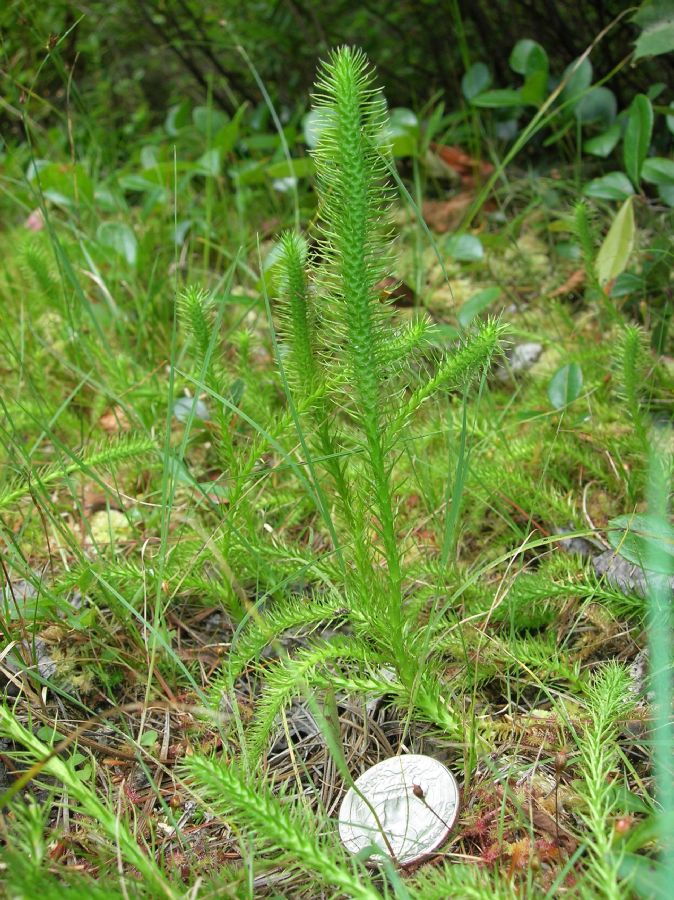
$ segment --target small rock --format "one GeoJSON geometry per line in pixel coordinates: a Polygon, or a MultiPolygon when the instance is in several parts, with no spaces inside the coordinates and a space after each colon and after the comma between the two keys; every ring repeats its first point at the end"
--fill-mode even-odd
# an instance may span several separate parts
{"type": "Polygon", "coordinates": [[[526,371],[532,367],[539,359],[543,351],[542,344],[531,342],[517,345],[511,349],[507,355],[508,363],[497,368],[497,376],[500,381],[505,382],[514,374],[518,374],[526,371]]]}
{"type": "Polygon", "coordinates": [[[652,702],[655,694],[651,691],[647,692],[649,661],[648,649],[643,649],[637,655],[632,662],[629,668],[629,674],[631,681],[630,689],[634,695],[641,699],[645,697],[647,701],[652,702]]]}
{"type": "MultiPolygon", "coordinates": [[[[601,545],[594,542],[583,537],[572,537],[563,539],[558,542],[561,550],[571,555],[575,554],[584,559],[590,559],[596,551],[601,545]]],[[[557,532],[562,534],[573,529],[557,528],[557,532]]]]}
{"type": "Polygon", "coordinates": [[[173,411],[176,418],[182,423],[187,422],[192,412],[192,408],[194,405],[194,417],[203,421],[208,421],[210,417],[208,409],[205,403],[201,400],[197,398],[196,403],[192,397],[183,397],[176,400],[173,411]]]}
{"type": "MultiPolygon", "coordinates": [[[[639,566],[627,560],[610,548],[594,558],[592,562],[595,573],[599,576],[603,576],[611,587],[625,594],[645,598],[648,592],[648,579],[644,570],[639,566]]],[[[674,592],[674,576],[670,576],[670,587],[674,592]]]]}

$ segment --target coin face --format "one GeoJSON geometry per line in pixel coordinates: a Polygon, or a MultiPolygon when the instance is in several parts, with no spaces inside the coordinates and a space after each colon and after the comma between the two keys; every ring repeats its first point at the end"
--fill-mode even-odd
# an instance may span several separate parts
{"type": "Polygon", "coordinates": [[[349,851],[356,853],[374,844],[383,855],[394,858],[400,865],[408,865],[426,856],[446,841],[457,817],[459,808],[459,790],[455,778],[443,764],[428,756],[411,754],[391,758],[378,763],[360,776],[344,797],[339,811],[339,833],[342,841],[349,851]]]}

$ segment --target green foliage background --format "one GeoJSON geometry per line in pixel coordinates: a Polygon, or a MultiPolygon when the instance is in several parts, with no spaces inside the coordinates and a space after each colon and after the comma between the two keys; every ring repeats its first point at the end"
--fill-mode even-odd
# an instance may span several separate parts
{"type": "MultiPolygon", "coordinates": [[[[0,9],[3,91],[10,106],[20,106],[44,61],[46,46],[61,38],[54,54],[56,64],[45,67],[38,80],[44,118],[65,107],[69,72],[74,74],[70,102],[84,105],[93,119],[122,136],[163,119],[169,106],[186,97],[203,97],[204,90],[211,90],[215,103],[231,114],[244,100],[255,106],[262,100],[254,75],[238,48],[243,46],[263,82],[278,93],[274,100],[293,105],[310,91],[316,59],[343,42],[361,46],[376,66],[390,105],[418,106],[439,90],[450,101],[460,95],[460,79],[472,62],[487,60],[501,85],[513,80],[507,61],[513,45],[524,36],[539,41],[550,53],[552,70],[559,72],[588,46],[588,42],[628,9],[623,0],[609,0],[600,4],[576,2],[456,0],[371,0],[367,2],[302,0],[121,0],[62,1],[40,4],[25,0],[11,0],[0,9]]],[[[622,102],[655,81],[672,82],[674,74],[671,58],[659,58],[637,68],[625,67],[612,86],[622,102]]],[[[600,41],[592,56],[596,71],[608,74],[621,60],[637,33],[627,14],[605,41],[600,41]]],[[[0,108],[3,130],[21,128],[15,116],[0,108]]]]}

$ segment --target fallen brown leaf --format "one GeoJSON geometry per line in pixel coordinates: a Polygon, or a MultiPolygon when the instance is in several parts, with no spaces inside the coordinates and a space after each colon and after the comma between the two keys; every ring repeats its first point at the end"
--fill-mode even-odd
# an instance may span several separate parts
{"type": "Polygon", "coordinates": [[[456,228],[475,197],[471,191],[462,191],[447,200],[425,200],[422,205],[422,215],[429,228],[440,235],[456,228]]]}
{"type": "Polygon", "coordinates": [[[494,168],[491,163],[473,158],[460,147],[452,145],[447,145],[431,143],[431,150],[437,154],[442,160],[447,165],[463,178],[468,176],[473,177],[478,173],[483,176],[492,173],[494,168]]]}
{"type": "Polygon", "coordinates": [[[562,285],[552,291],[549,295],[550,298],[553,298],[573,293],[584,284],[586,275],[585,270],[580,268],[571,273],[571,274],[562,285]]]}
{"type": "Polygon", "coordinates": [[[99,419],[99,425],[106,433],[115,434],[122,432],[126,432],[130,430],[130,424],[123,409],[118,406],[106,411],[99,419]]]}
{"type": "Polygon", "coordinates": [[[376,289],[382,301],[390,302],[397,306],[404,307],[413,307],[416,302],[416,296],[414,290],[404,282],[392,276],[386,276],[377,283],[376,289]]]}

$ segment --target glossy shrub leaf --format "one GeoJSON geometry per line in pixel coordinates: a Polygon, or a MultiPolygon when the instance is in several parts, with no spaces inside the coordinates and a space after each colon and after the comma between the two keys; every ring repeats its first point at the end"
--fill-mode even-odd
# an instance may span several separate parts
{"type": "Polygon", "coordinates": [[[461,82],[462,91],[465,98],[470,101],[479,94],[487,90],[492,82],[492,76],[487,66],[481,62],[475,62],[467,71],[464,75],[461,82]]]}
{"type": "Polygon", "coordinates": [[[583,149],[585,153],[602,158],[608,157],[614,149],[620,140],[621,132],[619,123],[614,123],[609,129],[596,136],[585,141],[583,145],[583,149]]]}
{"type": "Polygon", "coordinates": [[[660,55],[674,50],[674,3],[670,0],[655,0],[655,2],[643,4],[633,18],[634,23],[643,30],[635,42],[634,60],[644,57],[660,55]]]}
{"type": "Polygon", "coordinates": [[[484,250],[481,241],[473,235],[467,234],[453,236],[447,241],[446,246],[447,253],[457,261],[470,262],[478,261],[482,259],[484,255],[484,250]]]}
{"type": "Polygon", "coordinates": [[[582,124],[595,123],[600,124],[607,128],[613,123],[617,113],[617,99],[610,89],[601,86],[592,88],[579,100],[574,109],[574,114],[577,120],[582,124]]]}
{"type": "Polygon", "coordinates": [[[634,190],[630,181],[624,173],[620,172],[612,172],[600,178],[594,179],[585,186],[583,193],[587,196],[599,199],[614,200],[624,200],[633,195],[634,190]]]}
{"type": "Polygon", "coordinates": [[[635,564],[665,574],[674,574],[674,529],[659,518],[643,515],[624,515],[609,521],[608,539],[610,544],[622,557],[635,564]]]}
{"type": "Polygon", "coordinates": [[[642,168],[642,178],[649,183],[663,186],[674,185],[674,160],[662,157],[652,157],[644,161],[642,168]]]}
{"type": "Polygon", "coordinates": [[[118,222],[106,222],[99,225],[96,235],[98,242],[104,246],[112,249],[120,255],[124,257],[130,266],[135,266],[137,259],[137,241],[134,232],[127,224],[118,222]]]}
{"type": "Polygon", "coordinates": [[[583,383],[583,376],[581,366],[576,363],[570,363],[560,368],[553,376],[548,387],[548,397],[554,409],[562,409],[577,399],[580,394],[583,383]]]}
{"type": "Polygon", "coordinates": [[[641,169],[647,154],[651,139],[653,126],[653,109],[650,101],[645,94],[637,94],[630,105],[628,118],[623,141],[623,150],[625,170],[635,186],[639,185],[641,169]]]}
{"type": "Polygon", "coordinates": [[[520,90],[508,89],[495,89],[483,92],[473,98],[471,102],[475,106],[482,108],[491,108],[495,109],[508,108],[519,106],[523,103],[520,90]]]}
{"type": "Polygon", "coordinates": [[[635,225],[633,207],[633,199],[630,197],[624,202],[616,215],[597,255],[595,266],[599,283],[603,285],[617,277],[626,267],[634,245],[635,225]]]}
{"type": "Polygon", "coordinates": [[[478,292],[469,298],[461,307],[457,316],[459,323],[465,328],[479,315],[485,311],[496,300],[501,296],[501,289],[497,287],[490,287],[478,292]]]}

